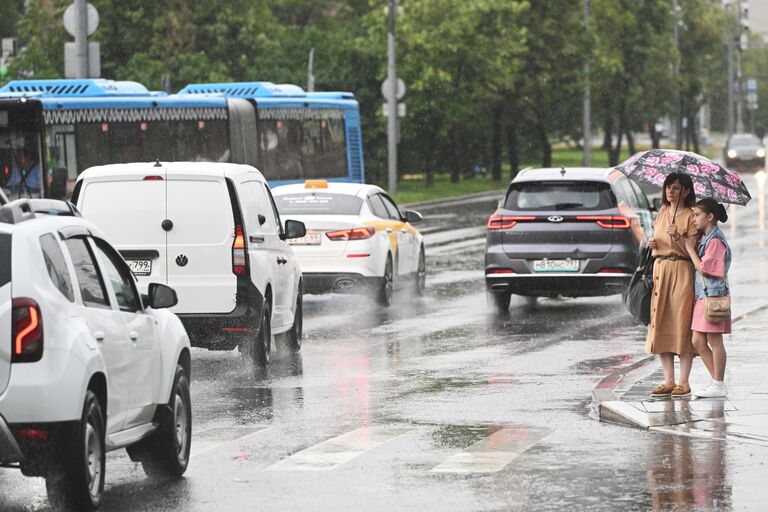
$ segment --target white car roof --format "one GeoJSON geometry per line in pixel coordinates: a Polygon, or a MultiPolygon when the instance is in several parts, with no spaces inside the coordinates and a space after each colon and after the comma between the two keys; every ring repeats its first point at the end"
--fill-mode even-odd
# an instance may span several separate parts
{"type": "Polygon", "coordinates": [[[571,181],[576,180],[591,180],[608,181],[608,176],[616,170],[612,168],[561,167],[559,168],[529,168],[520,171],[512,182],[514,183],[546,180],[550,181],[565,180],[571,181]]]}
{"type": "Polygon", "coordinates": [[[88,229],[94,235],[104,239],[104,234],[90,221],[81,217],[52,215],[37,213],[34,218],[11,224],[0,222],[0,232],[11,233],[18,233],[22,236],[25,232],[33,235],[39,233],[56,231],[64,227],[81,226],[88,229]]]}
{"type": "Polygon", "coordinates": [[[324,192],[362,197],[366,197],[369,193],[374,191],[379,192],[383,191],[380,187],[373,185],[352,183],[336,182],[328,182],[327,187],[319,188],[308,187],[303,183],[278,186],[271,189],[273,195],[278,195],[302,193],[310,191],[324,192]]]}
{"type": "Polygon", "coordinates": [[[250,173],[253,173],[263,178],[260,172],[252,166],[240,164],[213,162],[160,162],[159,168],[156,162],[137,162],[133,163],[113,164],[92,167],[86,170],[78,176],[78,181],[90,179],[122,178],[157,174],[161,172],[168,175],[183,175],[220,176],[233,178],[250,173]]]}

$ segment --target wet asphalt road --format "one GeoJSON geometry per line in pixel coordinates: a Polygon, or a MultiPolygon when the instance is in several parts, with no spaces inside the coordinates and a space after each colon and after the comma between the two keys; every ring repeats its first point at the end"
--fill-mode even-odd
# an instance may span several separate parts
{"type": "MultiPolygon", "coordinates": [[[[391,310],[379,310],[372,300],[341,296],[308,297],[305,304],[305,343],[299,355],[279,350],[267,370],[255,370],[235,352],[194,351],[192,384],[194,413],[193,456],[184,480],[169,482],[152,481],[121,451],[108,455],[104,510],[127,511],[360,510],[767,510],[768,448],[670,436],[599,423],[590,414],[591,390],[601,377],[642,355],[645,330],[633,323],[617,297],[571,300],[540,299],[535,306],[514,297],[509,315],[498,316],[486,305],[483,278],[484,225],[497,200],[488,198],[423,208],[429,273],[427,298],[417,299],[400,291],[391,310]]],[[[23,478],[17,471],[0,470],[0,511],[49,510],[43,480],[23,478]]],[[[727,235],[733,238],[760,228],[758,201],[753,201],[727,235]]],[[[742,250],[766,250],[755,242],[742,250]]],[[[747,182],[757,196],[754,177],[747,182]]]]}

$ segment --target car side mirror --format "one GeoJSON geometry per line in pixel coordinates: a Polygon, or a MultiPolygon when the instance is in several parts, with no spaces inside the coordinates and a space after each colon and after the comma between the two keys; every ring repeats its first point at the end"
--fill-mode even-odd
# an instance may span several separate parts
{"type": "Polygon", "coordinates": [[[57,167],[52,170],[51,191],[51,195],[52,199],[64,199],[67,192],[67,186],[68,172],[66,168],[62,167],[57,167]]]}
{"type": "Polygon", "coordinates": [[[299,221],[289,219],[285,221],[285,230],[284,239],[292,239],[304,237],[306,234],[306,228],[304,223],[299,221]]]}
{"type": "Polygon", "coordinates": [[[403,213],[405,213],[405,218],[406,222],[411,223],[415,223],[420,222],[423,220],[423,216],[418,212],[411,210],[407,210],[403,213]]]}
{"type": "Polygon", "coordinates": [[[657,212],[661,209],[662,203],[662,199],[659,197],[654,197],[652,203],[652,210],[656,212],[657,212]]]}
{"type": "Polygon", "coordinates": [[[148,288],[147,305],[154,309],[160,309],[174,307],[178,302],[177,294],[174,289],[165,285],[157,283],[150,283],[148,288]]]}

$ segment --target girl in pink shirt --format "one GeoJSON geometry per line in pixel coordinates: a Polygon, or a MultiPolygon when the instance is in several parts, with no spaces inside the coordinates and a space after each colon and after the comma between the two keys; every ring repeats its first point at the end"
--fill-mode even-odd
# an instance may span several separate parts
{"type": "Polygon", "coordinates": [[[724,347],[722,334],[731,334],[731,318],[718,323],[708,322],[705,313],[705,297],[721,296],[729,294],[727,275],[731,262],[731,250],[724,235],[718,226],[718,221],[725,222],[728,217],[724,207],[709,197],[694,204],[694,222],[702,236],[698,243],[694,240],[686,240],[686,247],[696,270],[696,275],[694,280],[696,300],[691,327],[693,332],[692,342],[713,379],[712,384],[694,395],[698,397],[727,397],[727,389],[724,383],[724,376],[727,356],[724,347]]]}

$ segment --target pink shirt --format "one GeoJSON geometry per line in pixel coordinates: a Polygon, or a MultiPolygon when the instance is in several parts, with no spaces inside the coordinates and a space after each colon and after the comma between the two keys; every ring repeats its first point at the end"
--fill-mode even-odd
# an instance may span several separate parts
{"type": "Polygon", "coordinates": [[[725,278],[725,266],[726,246],[717,238],[713,238],[706,246],[704,255],[701,259],[701,271],[708,276],[718,278],[725,278]]]}

